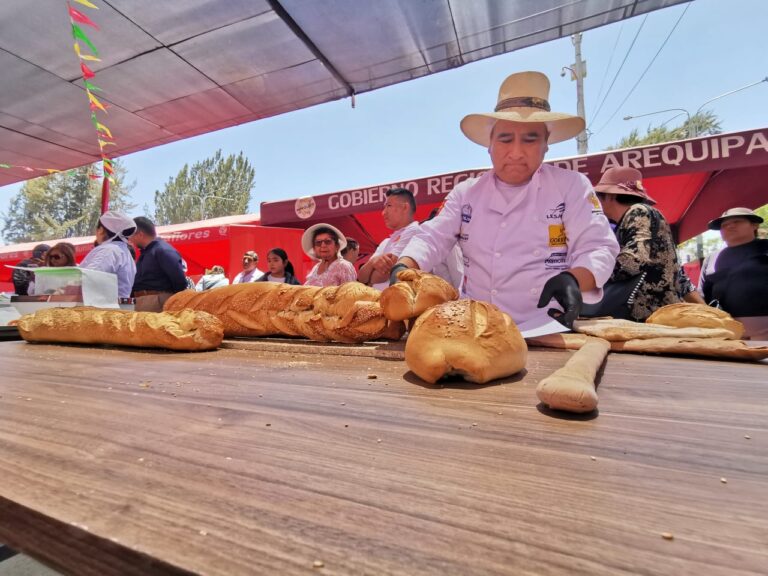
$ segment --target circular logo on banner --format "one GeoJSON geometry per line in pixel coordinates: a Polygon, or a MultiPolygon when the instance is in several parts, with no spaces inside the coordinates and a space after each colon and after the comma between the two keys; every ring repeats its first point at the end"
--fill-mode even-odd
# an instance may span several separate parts
{"type": "Polygon", "coordinates": [[[226,236],[228,232],[228,227],[226,226],[220,226],[218,231],[220,236],[226,236]]]}
{"type": "Polygon", "coordinates": [[[295,203],[295,212],[298,217],[302,219],[307,219],[311,217],[314,213],[316,209],[316,204],[314,198],[310,196],[311,197],[302,197],[297,199],[295,203]]]}

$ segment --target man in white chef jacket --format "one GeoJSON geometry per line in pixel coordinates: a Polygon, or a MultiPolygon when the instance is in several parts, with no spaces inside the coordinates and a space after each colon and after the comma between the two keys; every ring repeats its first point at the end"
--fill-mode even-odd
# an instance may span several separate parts
{"type": "Polygon", "coordinates": [[[549,111],[549,79],[539,72],[524,72],[510,75],[501,86],[495,112],[468,115],[461,121],[461,131],[472,141],[488,148],[493,168],[481,177],[462,182],[449,194],[440,215],[423,224],[405,249],[392,271],[392,281],[396,281],[396,273],[406,267],[428,270],[444,259],[457,242],[462,250],[465,269],[462,296],[493,303],[510,315],[518,325],[534,326],[547,324],[549,315],[571,329],[584,301],[597,302],[602,296],[602,287],[612,273],[619,246],[588,179],[580,173],[542,164],[548,145],[575,137],[585,128],[584,120],[577,116],[549,111]],[[553,298],[562,309],[545,309],[553,298]]]}

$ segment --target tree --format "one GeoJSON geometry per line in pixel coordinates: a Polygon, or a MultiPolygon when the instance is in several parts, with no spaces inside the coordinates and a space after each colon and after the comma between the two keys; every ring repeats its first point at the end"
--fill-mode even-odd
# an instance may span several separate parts
{"type": "MultiPolygon", "coordinates": [[[[93,235],[100,213],[102,180],[91,178],[94,171],[92,165],[65,171],[27,181],[16,195],[10,200],[8,212],[2,215],[2,237],[9,242],[24,242],[93,235]]],[[[130,193],[136,183],[125,184],[126,170],[118,158],[113,161],[115,183],[110,185],[110,209],[128,212],[135,207],[130,198],[130,193]]]]}
{"type": "Polygon", "coordinates": [[[242,153],[223,158],[221,150],[217,150],[214,156],[193,164],[191,168],[186,163],[176,176],[169,179],[163,192],[155,191],[155,223],[161,225],[179,223],[235,214],[242,214],[246,212],[250,201],[255,175],[255,171],[242,153]]]}
{"type": "Polygon", "coordinates": [[[637,129],[632,130],[629,135],[623,138],[614,146],[607,148],[608,150],[628,148],[680,140],[697,136],[712,135],[721,133],[721,123],[715,114],[709,111],[703,111],[691,117],[677,127],[669,128],[664,123],[658,126],[648,126],[645,134],[641,137],[637,129]]]}

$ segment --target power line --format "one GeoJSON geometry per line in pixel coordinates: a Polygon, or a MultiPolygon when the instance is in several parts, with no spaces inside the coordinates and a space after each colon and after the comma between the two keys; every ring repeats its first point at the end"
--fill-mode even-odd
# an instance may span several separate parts
{"type": "Polygon", "coordinates": [[[648,14],[646,14],[631,43],[620,66],[615,75],[607,91],[599,105],[597,110],[593,116],[588,128],[593,124],[603,106],[615,83],[634,45],[648,17],[648,14]]]}
{"type": "Polygon", "coordinates": [[[624,21],[622,21],[612,51],[607,65],[604,72],[601,82],[599,91],[596,100],[599,100],[602,94],[603,94],[603,90],[608,73],[611,64],[616,51],[617,46],[622,34],[624,25],[624,21]]]}
{"type": "Polygon", "coordinates": [[[642,73],[636,82],[616,109],[605,124],[594,133],[598,134],[609,124],[632,94],[636,88],[640,83],[663,49],[692,4],[687,4],[685,8],[661,45],[652,59],[642,73]]]}

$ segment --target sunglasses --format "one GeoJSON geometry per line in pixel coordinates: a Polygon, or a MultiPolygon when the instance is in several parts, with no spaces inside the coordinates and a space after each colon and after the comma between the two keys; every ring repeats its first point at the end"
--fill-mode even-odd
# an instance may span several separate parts
{"type": "Polygon", "coordinates": [[[330,239],[323,239],[319,240],[315,240],[314,243],[314,247],[318,247],[326,245],[330,245],[334,243],[334,240],[330,239]]]}

